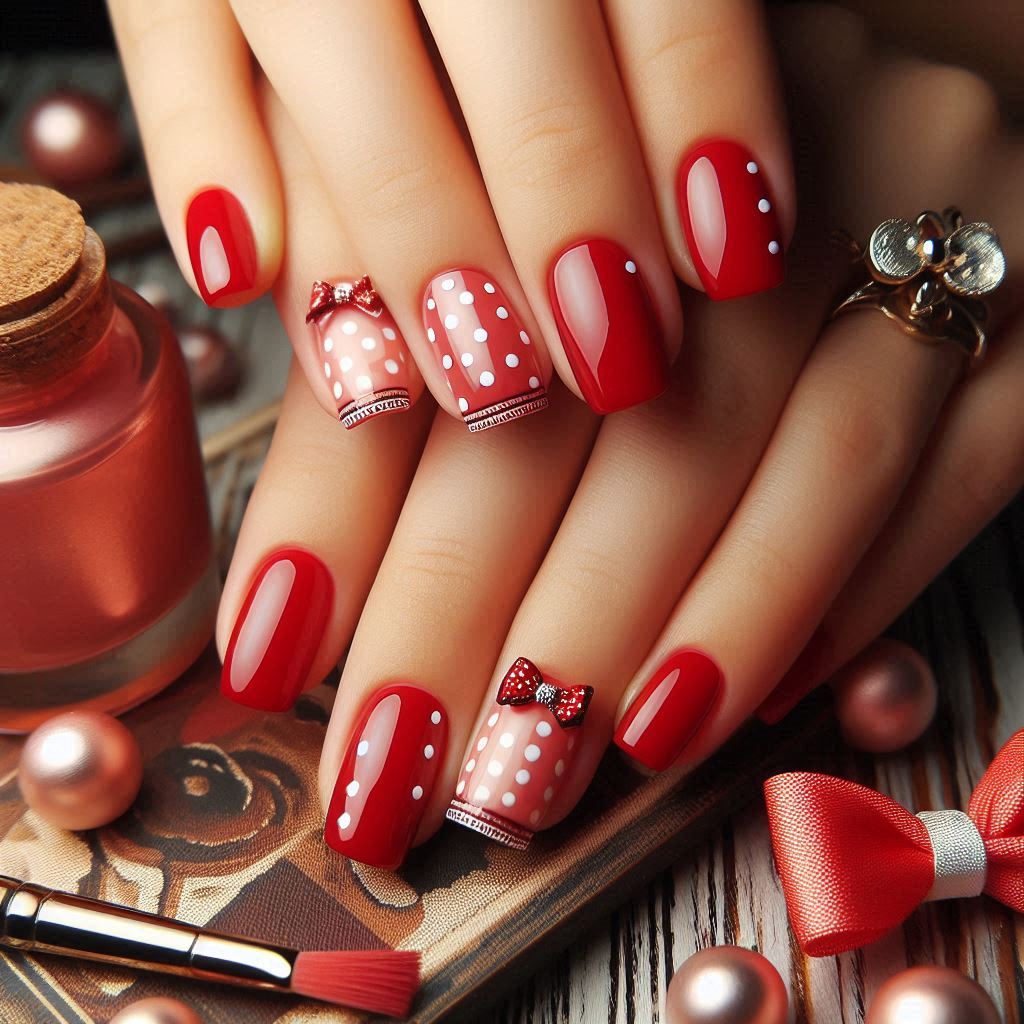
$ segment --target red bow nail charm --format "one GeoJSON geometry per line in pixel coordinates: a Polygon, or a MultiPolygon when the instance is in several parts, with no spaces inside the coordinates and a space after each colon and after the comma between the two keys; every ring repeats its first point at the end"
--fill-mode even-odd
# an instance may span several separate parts
{"type": "Polygon", "coordinates": [[[967,813],[950,809],[913,814],[891,799],[864,786],[831,776],[799,772],[773,776],[764,786],[776,866],[781,879],[793,929],[803,951],[811,956],[827,956],[867,945],[902,923],[924,901],[975,896],[983,892],[1018,912],[1024,912],[1024,733],[1023,729],[1012,736],[983,775],[969,800],[967,813]]]}
{"type": "Polygon", "coordinates": [[[594,691],[591,686],[577,686],[563,688],[544,680],[542,675],[535,665],[527,659],[519,657],[508,671],[499,688],[496,702],[501,705],[523,705],[535,702],[545,705],[563,728],[581,725],[594,691]]]}
{"type": "Polygon", "coordinates": [[[324,281],[316,281],[313,285],[309,309],[305,319],[308,324],[328,313],[347,306],[352,306],[373,317],[380,317],[384,308],[382,300],[376,292],[368,276],[364,276],[354,283],[343,282],[333,285],[324,281]]]}

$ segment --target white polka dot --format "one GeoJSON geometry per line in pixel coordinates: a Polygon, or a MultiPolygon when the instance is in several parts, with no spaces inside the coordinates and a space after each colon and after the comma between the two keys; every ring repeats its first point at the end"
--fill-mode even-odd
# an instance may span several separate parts
{"type": "Polygon", "coordinates": [[[513,806],[516,802],[516,797],[512,792],[507,792],[502,795],[501,801],[503,805],[507,807],[513,806]]]}
{"type": "Polygon", "coordinates": [[[550,723],[546,721],[539,721],[536,726],[536,732],[542,737],[550,736],[552,731],[552,727],[550,723]]]}
{"type": "Polygon", "coordinates": [[[509,315],[508,310],[503,306],[498,306],[495,312],[499,319],[507,319],[509,315]]]}
{"type": "Polygon", "coordinates": [[[339,366],[342,372],[347,372],[351,370],[353,366],[353,360],[348,356],[342,356],[339,362],[339,366]]]}
{"type": "Polygon", "coordinates": [[[779,253],[780,250],[780,246],[777,240],[771,240],[768,245],[768,251],[774,255],[779,253]]]}
{"type": "Polygon", "coordinates": [[[427,333],[428,341],[432,343],[436,341],[436,334],[433,328],[431,327],[427,329],[427,333]]]}
{"type": "Polygon", "coordinates": [[[500,776],[503,770],[503,765],[499,762],[495,760],[491,760],[487,766],[487,770],[490,775],[494,777],[500,776]]]}
{"type": "Polygon", "coordinates": [[[513,368],[517,367],[519,364],[519,358],[514,354],[508,354],[505,358],[505,362],[508,367],[513,368]]]}
{"type": "Polygon", "coordinates": [[[520,338],[524,345],[529,345],[530,341],[529,337],[525,330],[520,330],[520,338]]]}
{"type": "Polygon", "coordinates": [[[480,802],[485,801],[490,797],[490,790],[484,786],[478,786],[474,794],[474,799],[480,802]]]}
{"type": "Polygon", "coordinates": [[[364,756],[367,752],[369,748],[369,744],[367,740],[361,740],[357,746],[357,756],[364,756]]]}
{"type": "Polygon", "coordinates": [[[488,387],[494,384],[495,378],[493,373],[489,371],[484,371],[480,377],[480,384],[485,387],[488,387]]]}
{"type": "Polygon", "coordinates": [[[514,743],[514,735],[508,732],[504,732],[499,738],[500,745],[505,748],[511,748],[514,743]]]}
{"type": "Polygon", "coordinates": [[[516,772],[515,777],[516,782],[522,785],[529,783],[531,776],[529,771],[525,769],[521,769],[516,772]]]}
{"type": "Polygon", "coordinates": [[[556,776],[560,777],[564,772],[565,768],[565,764],[563,760],[559,760],[556,764],[554,770],[556,776]]]}
{"type": "Polygon", "coordinates": [[[442,366],[446,369],[451,369],[453,365],[453,360],[450,354],[445,354],[442,358],[442,366]]]}
{"type": "Polygon", "coordinates": [[[472,293],[468,291],[462,291],[459,296],[459,302],[463,305],[471,305],[474,301],[474,297],[472,293]]]}
{"type": "Polygon", "coordinates": [[[457,327],[459,323],[458,317],[454,314],[447,314],[444,319],[444,327],[451,330],[457,327]]]}
{"type": "Polygon", "coordinates": [[[377,342],[374,338],[367,336],[362,339],[361,344],[362,348],[367,351],[373,350],[376,346],[377,342]]]}
{"type": "Polygon", "coordinates": [[[324,351],[328,353],[332,351],[334,346],[334,342],[332,337],[328,336],[324,341],[324,351]]]}
{"type": "Polygon", "coordinates": [[[338,828],[343,831],[348,827],[351,822],[351,815],[347,812],[343,812],[337,820],[338,828]]]}
{"type": "Polygon", "coordinates": [[[492,283],[486,282],[483,286],[486,293],[493,294],[495,291],[495,287],[492,283]]]}
{"type": "Polygon", "coordinates": [[[480,343],[486,342],[488,338],[488,332],[483,327],[479,327],[474,330],[473,334],[474,340],[480,343]]]}
{"type": "Polygon", "coordinates": [[[456,790],[456,794],[461,796],[464,790],[466,785],[465,780],[460,780],[457,785],[456,790]]]}
{"type": "Polygon", "coordinates": [[[352,335],[356,333],[358,329],[358,324],[354,321],[351,320],[343,322],[341,330],[348,335],[352,335]]]}
{"type": "Polygon", "coordinates": [[[469,408],[469,402],[463,397],[458,398],[458,407],[462,413],[466,413],[469,408]]]}
{"type": "Polygon", "coordinates": [[[371,377],[364,375],[357,376],[356,385],[358,390],[365,393],[371,391],[373,387],[371,377]]]}
{"type": "Polygon", "coordinates": [[[624,265],[627,272],[631,274],[635,274],[637,269],[635,262],[632,260],[627,260],[624,265]]]}
{"type": "Polygon", "coordinates": [[[447,278],[442,281],[441,285],[442,289],[446,291],[450,291],[454,289],[455,285],[455,280],[451,278],[447,278]]]}
{"type": "Polygon", "coordinates": [[[382,333],[385,339],[390,340],[396,340],[396,333],[393,328],[387,327],[382,328],[382,333]]]}
{"type": "Polygon", "coordinates": [[[746,164],[746,170],[751,174],[756,174],[758,171],[758,166],[755,161],[751,161],[746,164]]]}
{"type": "Polygon", "coordinates": [[[476,765],[476,760],[472,758],[465,764],[465,772],[470,773],[475,769],[476,765]]]}
{"type": "Polygon", "coordinates": [[[342,386],[340,382],[335,381],[333,385],[333,392],[335,399],[340,399],[342,395],[343,391],[342,386]]]}
{"type": "Polygon", "coordinates": [[[429,310],[435,309],[436,303],[434,299],[431,297],[427,299],[426,305],[429,310]]]}
{"type": "Polygon", "coordinates": [[[435,750],[432,744],[426,744],[423,750],[423,754],[426,759],[429,760],[434,756],[435,750]]]}
{"type": "Polygon", "coordinates": [[[398,362],[392,359],[387,359],[384,365],[388,373],[394,375],[398,373],[400,369],[398,362]]]}
{"type": "Polygon", "coordinates": [[[550,801],[554,794],[554,789],[550,786],[545,789],[543,796],[545,801],[550,801]]]}
{"type": "Polygon", "coordinates": [[[536,810],[531,813],[530,818],[530,822],[534,825],[538,824],[541,818],[541,812],[538,810],[536,810]]]}
{"type": "Polygon", "coordinates": [[[462,354],[461,358],[461,362],[463,366],[468,367],[472,365],[474,361],[474,358],[472,354],[467,352],[462,354]]]}
{"type": "Polygon", "coordinates": [[[331,376],[331,368],[329,363],[325,361],[324,366],[325,377],[330,378],[331,376]]]}
{"type": "Polygon", "coordinates": [[[482,751],[486,746],[488,741],[488,737],[481,737],[477,745],[477,750],[482,751]]]}
{"type": "Polygon", "coordinates": [[[353,779],[346,787],[346,793],[350,796],[356,796],[360,787],[358,781],[353,779]]]}
{"type": "Polygon", "coordinates": [[[423,795],[423,788],[419,785],[417,785],[412,788],[411,794],[412,798],[417,801],[421,799],[423,795]]]}
{"type": "Polygon", "coordinates": [[[541,754],[540,748],[534,744],[529,744],[524,751],[524,755],[527,761],[534,762],[538,760],[541,754]]]}
{"type": "Polygon", "coordinates": [[[541,382],[537,376],[531,376],[528,383],[531,388],[535,389],[539,387],[541,382]]]}
{"type": "Polygon", "coordinates": [[[487,722],[488,726],[493,727],[497,723],[499,715],[496,711],[488,718],[487,722]]]}
{"type": "Polygon", "coordinates": [[[758,210],[763,213],[768,213],[771,209],[771,203],[767,198],[763,198],[758,201],[758,210]]]}
{"type": "Polygon", "coordinates": [[[432,723],[436,725],[440,723],[442,719],[442,715],[440,711],[435,710],[430,717],[432,723]]]}

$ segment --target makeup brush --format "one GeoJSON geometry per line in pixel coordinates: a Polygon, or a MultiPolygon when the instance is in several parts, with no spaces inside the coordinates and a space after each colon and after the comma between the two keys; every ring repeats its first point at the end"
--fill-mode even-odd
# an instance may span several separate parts
{"type": "Polygon", "coordinates": [[[388,1016],[406,1016],[418,986],[420,957],[417,952],[384,950],[301,952],[248,939],[228,936],[134,909],[60,892],[0,875],[0,944],[23,951],[62,955],[203,980],[291,993],[388,1016]]]}

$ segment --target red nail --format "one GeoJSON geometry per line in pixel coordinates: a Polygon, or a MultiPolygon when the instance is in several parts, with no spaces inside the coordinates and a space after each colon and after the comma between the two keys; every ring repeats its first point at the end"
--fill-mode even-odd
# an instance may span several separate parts
{"type": "Polygon", "coordinates": [[[658,668],[620,722],[615,734],[615,743],[632,758],[654,771],[663,771],[674,764],[697,733],[717,700],[723,681],[721,671],[713,660],[697,650],[685,649],[673,654],[658,668]]]}
{"type": "Polygon", "coordinates": [[[501,289],[490,276],[475,270],[452,270],[435,276],[426,289],[422,314],[427,337],[470,431],[479,431],[540,411],[549,405],[541,367],[531,340],[501,289]]]}
{"type": "Polygon", "coordinates": [[[210,306],[231,306],[235,297],[252,290],[256,279],[257,256],[252,229],[242,205],[233,194],[223,189],[211,188],[198,193],[189,204],[186,217],[186,237],[192,268],[203,300],[210,306]]]}
{"type": "Polygon", "coordinates": [[[225,696],[243,705],[267,711],[284,711],[291,707],[306,683],[329,617],[333,599],[333,584],[328,568],[317,558],[302,549],[279,549],[268,557],[258,571],[236,621],[223,665],[221,690],[225,696]]]}
{"type": "Polygon", "coordinates": [[[681,221],[690,253],[707,294],[717,300],[734,298],[766,290],[782,283],[784,275],[781,231],[768,185],[757,162],[745,147],[729,140],[712,140],[701,144],[689,152],[681,164],[677,180],[677,201],[681,221]]]}
{"type": "Polygon", "coordinates": [[[655,312],[637,264],[621,246],[606,239],[590,239],[566,249],[553,264],[549,279],[549,294],[562,342],[580,390],[591,408],[604,415],[653,399],[664,391],[668,383],[668,365],[655,312]]]}
{"type": "Polygon", "coordinates": [[[413,685],[397,683],[371,695],[353,729],[330,802],[325,829],[325,840],[331,848],[357,861],[384,868],[396,869],[402,862],[416,834],[444,758],[449,720],[438,700],[426,690],[413,685]]]}

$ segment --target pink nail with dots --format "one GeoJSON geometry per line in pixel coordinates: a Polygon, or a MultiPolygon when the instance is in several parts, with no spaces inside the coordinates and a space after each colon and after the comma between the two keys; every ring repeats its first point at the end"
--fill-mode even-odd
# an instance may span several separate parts
{"type": "Polygon", "coordinates": [[[551,804],[568,773],[580,741],[580,729],[594,691],[590,686],[563,687],[545,678],[531,661],[521,658],[512,665],[499,688],[496,705],[477,736],[456,785],[456,793],[447,811],[447,818],[512,848],[524,849],[543,822],[551,804]]]}
{"type": "Polygon", "coordinates": [[[427,338],[470,431],[479,431],[543,410],[548,404],[541,368],[532,341],[500,288],[489,275],[473,270],[451,270],[436,276],[428,285],[424,296],[423,317],[427,338]]]}
{"type": "Polygon", "coordinates": [[[306,320],[313,326],[326,384],[334,401],[340,421],[349,429],[381,415],[404,411],[410,407],[411,366],[404,342],[393,319],[366,276],[353,283],[345,282],[334,284],[318,280],[314,285],[306,320]]]}

